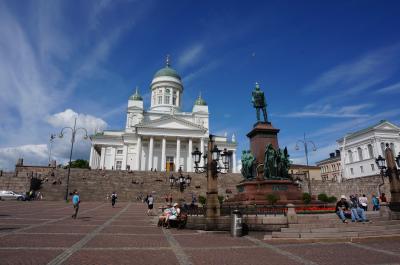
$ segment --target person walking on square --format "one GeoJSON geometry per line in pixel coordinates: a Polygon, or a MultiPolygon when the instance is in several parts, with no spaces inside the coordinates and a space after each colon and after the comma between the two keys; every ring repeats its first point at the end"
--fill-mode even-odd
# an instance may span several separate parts
{"type": "Polygon", "coordinates": [[[117,195],[115,191],[114,191],[111,196],[112,207],[113,207],[114,209],[115,205],[117,199],[117,195]]]}
{"type": "Polygon", "coordinates": [[[148,197],[147,201],[148,207],[147,215],[151,215],[152,213],[153,206],[154,200],[154,199],[151,194],[148,197]]]}
{"type": "Polygon", "coordinates": [[[80,202],[80,198],[79,194],[77,190],[74,190],[72,200],[74,210],[74,214],[72,216],[73,219],[76,219],[77,217],[77,216],[79,209],[80,202]]]}

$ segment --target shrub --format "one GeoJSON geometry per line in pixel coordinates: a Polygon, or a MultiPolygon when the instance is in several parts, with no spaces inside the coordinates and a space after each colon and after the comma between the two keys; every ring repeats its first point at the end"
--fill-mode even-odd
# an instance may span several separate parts
{"type": "Polygon", "coordinates": [[[268,194],[267,193],[266,198],[270,204],[274,205],[280,198],[279,195],[275,194],[271,193],[273,194],[268,194]]]}
{"type": "Polygon", "coordinates": [[[206,203],[206,197],[205,197],[201,195],[199,195],[198,198],[199,203],[202,204],[203,207],[206,203]]]}
{"type": "Polygon", "coordinates": [[[323,202],[328,202],[329,197],[324,193],[322,193],[318,195],[318,200],[322,201],[323,202]]]}
{"type": "Polygon", "coordinates": [[[302,199],[305,204],[309,204],[311,202],[312,198],[310,194],[308,193],[303,193],[302,198],[302,199]]]}
{"type": "Polygon", "coordinates": [[[329,198],[328,196],[328,201],[326,202],[333,203],[337,201],[337,198],[334,196],[330,196],[329,198]]]}
{"type": "Polygon", "coordinates": [[[224,201],[224,197],[222,196],[218,196],[218,198],[220,205],[222,205],[224,201]]]}

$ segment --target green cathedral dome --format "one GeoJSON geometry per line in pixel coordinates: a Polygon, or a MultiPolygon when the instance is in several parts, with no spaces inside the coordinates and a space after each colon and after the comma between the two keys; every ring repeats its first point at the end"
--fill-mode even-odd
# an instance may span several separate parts
{"type": "Polygon", "coordinates": [[[131,95],[129,99],[132,100],[142,101],[143,99],[140,95],[138,91],[138,89],[136,86],[136,90],[134,95],[133,93],[132,97],[131,95]]]}
{"type": "Polygon", "coordinates": [[[176,70],[170,67],[170,60],[168,55],[166,61],[166,66],[163,68],[157,71],[155,75],[154,74],[154,78],[164,76],[174,77],[180,80],[181,80],[181,78],[179,74],[178,74],[176,70]]]}
{"type": "Polygon", "coordinates": [[[206,106],[207,104],[205,100],[201,97],[201,93],[197,99],[196,98],[195,105],[206,106]]]}

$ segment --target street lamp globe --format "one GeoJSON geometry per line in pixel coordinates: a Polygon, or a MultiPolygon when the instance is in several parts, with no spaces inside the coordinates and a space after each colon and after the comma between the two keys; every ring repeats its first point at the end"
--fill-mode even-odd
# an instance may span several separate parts
{"type": "Polygon", "coordinates": [[[191,178],[188,174],[186,178],[187,179],[185,179],[187,184],[189,185],[187,186],[190,186],[191,180],[191,178]]]}
{"type": "Polygon", "coordinates": [[[214,145],[214,148],[212,150],[212,160],[217,161],[219,161],[220,157],[220,151],[217,147],[217,145],[214,145]]]}
{"type": "Polygon", "coordinates": [[[195,151],[192,152],[192,155],[194,163],[196,164],[200,163],[201,156],[202,154],[198,149],[197,147],[195,150],[195,151]]]}
{"type": "Polygon", "coordinates": [[[378,168],[382,170],[382,169],[386,168],[386,160],[380,155],[379,154],[378,158],[375,159],[376,165],[377,163],[378,168]]]}
{"type": "Polygon", "coordinates": [[[225,148],[221,155],[222,161],[224,165],[227,165],[229,162],[229,154],[226,148],[225,148]]]}
{"type": "Polygon", "coordinates": [[[174,176],[172,174],[169,179],[171,186],[174,184],[175,180],[174,176]]]}

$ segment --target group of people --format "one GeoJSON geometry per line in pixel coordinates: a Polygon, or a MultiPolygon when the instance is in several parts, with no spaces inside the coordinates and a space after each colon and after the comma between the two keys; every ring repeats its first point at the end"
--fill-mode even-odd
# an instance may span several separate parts
{"type": "Polygon", "coordinates": [[[174,203],[172,206],[165,209],[160,217],[159,216],[158,226],[165,227],[168,229],[171,227],[171,220],[177,220],[178,217],[181,212],[181,210],[178,203],[174,203]]]}
{"type": "MultiPolygon", "coordinates": [[[[366,216],[366,212],[368,209],[368,199],[365,194],[360,196],[356,195],[350,195],[348,200],[345,195],[342,195],[340,200],[337,202],[335,211],[338,216],[342,221],[343,223],[347,223],[347,218],[351,218],[351,222],[367,222],[369,221],[366,216]]],[[[383,192],[379,198],[373,194],[371,199],[372,205],[372,210],[377,212],[380,208],[382,202],[387,202],[386,196],[383,192]]]]}

